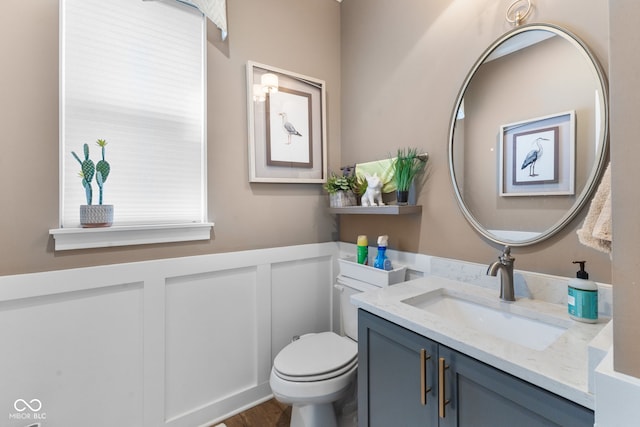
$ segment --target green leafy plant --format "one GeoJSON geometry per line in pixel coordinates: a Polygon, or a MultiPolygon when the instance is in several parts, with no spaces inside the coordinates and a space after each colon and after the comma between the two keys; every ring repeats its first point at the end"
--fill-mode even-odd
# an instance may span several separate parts
{"type": "Polygon", "coordinates": [[[362,179],[354,174],[355,182],[353,186],[353,189],[354,193],[358,196],[362,196],[365,192],[367,188],[368,184],[366,180],[367,179],[362,179]]]}
{"type": "Polygon", "coordinates": [[[398,149],[396,158],[393,163],[393,170],[394,172],[393,179],[396,185],[397,191],[408,191],[416,176],[423,171],[426,165],[426,159],[422,159],[416,148],[409,148],[405,149],[398,149]]]}
{"type": "Polygon", "coordinates": [[[340,191],[354,191],[354,193],[359,194],[358,191],[359,186],[358,181],[355,175],[356,174],[338,175],[332,172],[324,186],[325,190],[330,194],[334,194],[340,191]]]}
{"type": "Polygon", "coordinates": [[[81,170],[78,175],[82,178],[82,184],[85,190],[87,205],[91,205],[93,201],[93,194],[92,181],[94,176],[96,176],[96,180],[99,190],[99,204],[103,205],[103,187],[110,173],[110,165],[105,158],[105,148],[107,144],[106,140],[102,139],[98,139],[96,143],[101,149],[101,159],[95,164],[89,157],[89,146],[85,143],[83,146],[83,153],[84,157],[83,161],[73,150],[71,153],[81,166],[81,170]]]}

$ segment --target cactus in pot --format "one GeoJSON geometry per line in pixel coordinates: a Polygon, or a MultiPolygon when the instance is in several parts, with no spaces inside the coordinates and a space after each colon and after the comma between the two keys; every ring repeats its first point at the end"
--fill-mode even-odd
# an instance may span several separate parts
{"type": "Polygon", "coordinates": [[[82,184],[85,190],[87,205],[92,205],[93,201],[93,197],[92,180],[95,174],[98,187],[99,187],[99,204],[103,205],[103,186],[110,172],[110,165],[105,159],[105,147],[107,144],[106,140],[102,139],[98,139],[96,144],[101,147],[101,152],[102,158],[96,165],[89,157],[89,146],[85,143],[83,147],[84,160],[81,160],[79,156],[73,151],[71,153],[81,166],[81,170],[79,175],[82,179],[82,184]]]}
{"type": "Polygon", "coordinates": [[[105,158],[105,148],[107,144],[106,140],[102,139],[98,139],[96,143],[101,149],[101,159],[95,164],[89,157],[89,146],[85,143],[83,147],[84,160],[73,151],[71,153],[81,167],[79,175],[82,179],[82,184],[85,190],[86,200],[87,204],[80,207],[80,212],[81,224],[85,227],[107,226],[111,225],[113,218],[113,205],[103,205],[103,193],[104,185],[110,173],[110,165],[105,158]],[[92,180],[95,175],[99,192],[99,201],[98,205],[93,205],[93,193],[92,180]]]}

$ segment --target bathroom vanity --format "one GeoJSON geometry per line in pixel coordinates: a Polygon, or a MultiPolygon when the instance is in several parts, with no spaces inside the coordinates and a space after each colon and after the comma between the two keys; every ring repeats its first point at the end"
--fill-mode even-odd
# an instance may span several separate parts
{"type": "Polygon", "coordinates": [[[359,394],[359,421],[361,426],[383,426],[396,425],[419,426],[538,426],[555,424],[565,426],[593,426],[594,416],[592,411],[438,343],[362,310],[359,315],[359,390],[365,392],[359,394]]]}
{"type": "Polygon", "coordinates": [[[588,345],[607,323],[608,318],[593,326],[569,320],[564,306],[524,298],[512,303],[501,302],[494,290],[435,276],[431,276],[351,297],[359,309],[358,341],[359,357],[358,392],[358,420],[360,426],[538,426],[543,425],[592,426],[594,422],[594,400],[588,384],[588,345]]]}

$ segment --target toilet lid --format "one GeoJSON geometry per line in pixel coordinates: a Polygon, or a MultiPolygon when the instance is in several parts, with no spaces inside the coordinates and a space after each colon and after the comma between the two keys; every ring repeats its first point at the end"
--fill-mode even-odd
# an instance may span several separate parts
{"type": "Polygon", "coordinates": [[[274,369],[281,378],[297,381],[316,381],[336,376],[353,368],[357,362],[357,343],[348,338],[340,336],[332,332],[324,332],[304,337],[295,341],[285,347],[276,357],[274,361],[274,369]]]}

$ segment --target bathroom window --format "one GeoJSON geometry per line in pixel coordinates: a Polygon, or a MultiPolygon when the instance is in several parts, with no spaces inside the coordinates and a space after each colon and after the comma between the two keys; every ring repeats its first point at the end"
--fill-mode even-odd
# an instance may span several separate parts
{"type": "MultiPolygon", "coordinates": [[[[80,166],[71,154],[72,150],[83,158],[83,144],[89,144],[91,159],[96,163],[102,154],[97,139],[107,140],[106,158],[112,170],[104,184],[104,204],[114,204],[114,227],[152,227],[157,229],[167,225],[207,224],[206,199],[206,23],[202,13],[195,8],[178,1],[100,0],[61,0],[60,7],[60,83],[60,229],[79,228],[79,206],[86,203],[85,192],[79,176],[80,166]]],[[[94,204],[98,202],[97,186],[94,179],[94,204]]]]}

